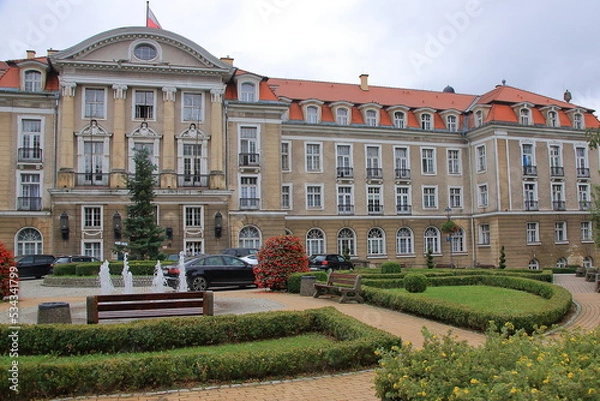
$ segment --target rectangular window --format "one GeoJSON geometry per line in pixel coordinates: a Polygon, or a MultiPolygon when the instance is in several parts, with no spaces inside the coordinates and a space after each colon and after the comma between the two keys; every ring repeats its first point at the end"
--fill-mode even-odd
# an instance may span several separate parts
{"type": "Polygon", "coordinates": [[[584,221],[582,222],[581,223],[581,241],[593,241],[593,236],[592,225],[591,221],[584,221]]]}
{"type": "Polygon", "coordinates": [[[555,222],[554,227],[554,232],[555,242],[558,243],[562,243],[567,241],[567,229],[566,222],[555,222]]]}
{"type": "Polygon", "coordinates": [[[550,164],[551,168],[562,167],[561,150],[560,146],[552,145],[549,148],[550,160],[550,164]]]}
{"type": "Polygon", "coordinates": [[[488,205],[488,188],[487,184],[482,184],[478,186],[478,206],[481,207],[487,207],[488,205]]]}
{"type": "Polygon", "coordinates": [[[202,121],[203,118],[202,113],[202,94],[196,93],[189,93],[183,92],[183,110],[182,114],[183,118],[183,121],[198,122],[202,121]]]}
{"type": "Polygon", "coordinates": [[[84,165],[82,166],[84,175],[82,185],[108,185],[108,175],[104,175],[105,160],[106,156],[104,150],[104,142],[89,141],[85,140],[83,144],[84,151],[83,160],[84,165]]]}
{"type": "Polygon", "coordinates": [[[338,214],[354,214],[353,196],[352,192],[353,186],[337,186],[337,196],[338,214]]]}
{"type": "Polygon", "coordinates": [[[435,149],[429,148],[421,148],[422,170],[422,174],[435,174],[435,149]]]}
{"type": "Polygon", "coordinates": [[[486,149],[485,145],[481,145],[476,148],[476,152],[477,161],[476,159],[477,172],[482,172],[486,171],[487,167],[486,150],[486,149]]]}
{"type": "Polygon", "coordinates": [[[367,178],[382,178],[382,171],[380,167],[381,166],[380,161],[380,148],[377,146],[366,146],[366,160],[367,178]]]}
{"type": "Polygon", "coordinates": [[[524,210],[537,210],[539,209],[537,193],[537,187],[535,183],[525,183],[524,186],[524,210]]]}
{"type": "Polygon", "coordinates": [[[136,90],[134,100],[134,113],[135,119],[146,120],[154,120],[154,91],[136,90]]]}
{"type": "Polygon", "coordinates": [[[191,207],[185,207],[185,227],[187,228],[189,227],[198,228],[203,226],[202,221],[202,207],[191,207]]]}
{"type": "Polygon", "coordinates": [[[96,228],[102,228],[102,212],[101,207],[83,207],[83,229],[96,228]]]}
{"type": "Polygon", "coordinates": [[[183,182],[185,186],[208,186],[208,175],[206,169],[207,162],[206,161],[202,154],[202,144],[185,143],[183,146],[183,154],[182,158],[183,168],[183,182]]]}
{"type": "Polygon", "coordinates": [[[527,226],[527,243],[530,244],[535,244],[539,243],[539,224],[536,222],[528,222],[526,228],[527,226]]]}
{"type": "Polygon", "coordinates": [[[41,193],[40,174],[34,173],[32,174],[28,173],[20,174],[20,192],[18,200],[18,210],[41,210],[41,193]]]}
{"type": "Polygon", "coordinates": [[[258,178],[254,176],[242,176],[240,182],[240,209],[259,209],[259,203],[258,178]]]}
{"type": "Polygon", "coordinates": [[[291,184],[284,184],[283,186],[282,184],[281,195],[282,199],[281,200],[282,208],[285,209],[291,209],[291,192],[292,194],[291,188],[291,184]]]}
{"type": "Polygon", "coordinates": [[[348,113],[349,115],[348,109],[344,108],[338,108],[336,111],[336,120],[337,124],[342,125],[348,125],[349,121],[348,113]]]}
{"type": "Polygon", "coordinates": [[[321,144],[307,143],[306,146],[306,170],[309,172],[320,172],[322,167],[321,166],[321,144]]]}
{"type": "Polygon", "coordinates": [[[83,255],[90,256],[100,259],[102,259],[102,242],[100,241],[93,241],[85,240],[82,245],[83,251],[83,255]]]}
{"type": "Polygon", "coordinates": [[[105,113],[106,107],[105,90],[97,88],[85,88],[84,97],[84,118],[107,118],[105,113]]]}
{"type": "Polygon", "coordinates": [[[245,126],[240,128],[240,166],[255,166],[259,164],[258,143],[258,131],[257,127],[249,127],[245,126]]]}
{"type": "Polygon", "coordinates": [[[592,205],[590,188],[590,184],[584,183],[577,183],[577,196],[580,210],[590,210],[592,205]]]}
{"type": "Polygon", "coordinates": [[[479,244],[482,245],[490,245],[490,225],[486,223],[484,223],[479,225],[479,244]]]}
{"type": "Polygon", "coordinates": [[[461,173],[460,164],[460,150],[451,149],[447,151],[448,165],[448,174],[459,174],[461,173]]]}
{"type": "Polygon", "coordinates": [[[281,157],[282,171],[290,171],[291,161],[291,143],[287,142],[282,142],[281,145],[281,157]]]}
{"type": "Polygon", "coordinates": [[[411,214],[411,207],[410,190],[410,186],[396,186],[396,208],[398,214],[411,214]]]}
{"type": "Polygon", "coordinates": [[[368,214],[373,214],[377,215],[379,214],[383,214],[383,207],[382,203],[381,192],[382,188],[379,186],[367,186],[367,200],[368,214]]]}
{"type": "Polygon", "coordinates": [[[306,198],[307,209],[320,209],[323,207],[322,200],[322,186],[310,185],[306,187],[307,200],[306,198]]]}
{"type": "Polygon", "coordinates": [[[523,166],[526,167],[530,167],[535,166],[534,153],[534,151],[533,144],[522,144],[522,154],[523,166]]]}
{"type": "Polygon", "coordinates": [[[551,185],[552,205],[553,210],[566,210],[566,206],[564,192],[564,187],[562,183],[555,183],[551,185]]]}
{"type": "Polygon", "coordinates": [[[21,127],[20,146],[18,152],[18,160],[26,162],[41,162],[42,160],[41,138],[42,128],[42,119],[21,119],[21,127]]]}
{"type": "Polygon", "coordinates": [[[351,154],[351,145],[336,145],[336,159],[337,177],[344,178],[353,177],[353,172],[351,154]]]}
{"type": "Polygon", "coordinates": [[[433,209],[437,208],[437,188],[435,187],[423,187],[423,208],[426,209],[433,209]]]}
{"type": "Polygon", "coordinates": [[[462,188],[460,187],[452,187],[450,188],[449,189],[449,204],[451,208],[461,209],[463,207],[462,196],[462,188]]]}

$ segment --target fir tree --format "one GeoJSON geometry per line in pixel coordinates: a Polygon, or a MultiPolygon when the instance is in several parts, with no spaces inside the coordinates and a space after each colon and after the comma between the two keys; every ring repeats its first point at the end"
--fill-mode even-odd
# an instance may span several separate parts
{"type": "Polygon", "coordinates": [[[158,259],[162,242],[166,239],[165,230],[156,224],[155,208],[152,202],[155,196],[154,192],[155,180],[152,174],[157,167],[151,163],[149,152],[143,148],[134,150],[135,175],[127,180],[127,187],[130,194],[131,204],[127,206],[127,217],[124,222],[124,235],[128,240],[126,249],[129,253],[129,259],[158,259]]]}
{"type": "Polygon", "coordinates": [[[500,251],[499,263],[498,267],[501,269],[505,269],[506,267],[506,261],[505,248],[503,244],[500,251]]]}

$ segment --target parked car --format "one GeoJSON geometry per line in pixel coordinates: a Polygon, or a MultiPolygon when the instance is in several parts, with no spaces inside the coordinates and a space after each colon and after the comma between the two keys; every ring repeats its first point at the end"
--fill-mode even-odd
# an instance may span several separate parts
{"type": "Polygon", "coordinates": [[[258,253],[258,249],[256,248],[245,248],[241,247],[243,248],[227,248],[222,251],[222,254],[231,255],[238,257],[241,257],[258,253]]]}
{"type": "Polygon", "coordinates": [[[97,258],[92,256],[80,255],[76,255],[72,256],[62,256],[56,257],[52,265],[61,264],[73,263],[86,262],[102,262],[101,260],[97,258]]]}
{"type": "Polygon", "coordinates": [[[347,261],[342,255],[336,254],[317,254],[309,256],[309,268],[312,270],[324,270],[328,271],[339,270],[353,270],[354,266],[352,262],[347,261]]]}
{"type": "Polygon", "coordinates": [[[240,259],[241,259],[248,263],[252,265],[257,265],[258,263],[258,261],[257,254],[251,254],[249,255],[248,255],[240,257],[240,259]]]}
{"type": "MultiPolygon", "coordinates": [[[[208,288],[213,287],[229,287],[233,286],[240,287],[252,286],[255,282],[255,277],[252,265],[236,257],[229,255],[202,255],[202,256],[187,258],[184,263],[188,287],[189,291],[204,291],[208,288]]],[[[168,285],[173,288],[178,288],[180,271],[179,265],[165,266],[164,273],[168,285]]]]}
{"type": "Polygon", "coordinates": [[[47,255],[42,254],[38,255],[26,255],[16,258],[16,266],[20,277],[33,277],[40,278],[51,273],[52,271],[52,266],[56,258],[52,255],[47,255]]]}

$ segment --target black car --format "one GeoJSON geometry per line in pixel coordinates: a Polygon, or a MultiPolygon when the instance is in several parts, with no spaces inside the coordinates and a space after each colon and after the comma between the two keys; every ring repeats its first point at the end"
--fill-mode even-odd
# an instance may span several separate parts
{"type": "Polygon", "coordinates": [[[336,254],[317,254],[309,256],[309,268],[312,270],[324,270],[328,271],[339,270],[353,270],[354,266],[352,262],[347,261],[342,255],[336,254]]]}
{"type": "Polygon", "coordinates": [[[259,252],[257,248],[249,248],[241,247],[239,248],[227,248],[222,251],[222,254],[231,255],[238,257],[243,257],[249,255],[253,255],[259,252]]]}
{"type": "Polygon", "coordinates": [[[54,255],[47,255],[42,254],[38,255],[26,255],[17,258],[16,266],[20,277],[33,277],[40,278],[51,273],[53,264],[55,259],[54,255]]]}
{"type": "MultiPolygon", "coordinates": [[[[253,270],[253,266],[238,258],[230,255],[204,255],[202,256],[187,258],[184,263],[188,287],[189,291],[204,291],[210,287],[232,287],[230,286],[243,287],[255,285],[255,276],[253,270]]],[[[180,269],[178,264],[165,267],[165,277],[169,286],[173,288],[178,288],[180,269]]]]}

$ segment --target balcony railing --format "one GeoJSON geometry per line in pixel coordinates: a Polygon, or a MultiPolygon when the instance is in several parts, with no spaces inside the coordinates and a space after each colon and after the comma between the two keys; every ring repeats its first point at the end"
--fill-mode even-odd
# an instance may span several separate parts
{"type": "Polygon", "coordinates": [[[551,177],[564,177],[564,167],[551,167],[550,170],[551,177]]]}
{"type": "Polygon", "coordinates": [[[585,211],[590,210],[592,206],[592,202],[590,201],[579,201],[579,209],[583,211],[585,211]]]}
{"type": "Polygon", "coordinates": [[[379,204],[369,204],[367,210],[368,208],[368,214],[371,215],[379,215],[383,214],[383,205],[379,204]]]}
{"type": "Polygon", "coordinates": [[[337,167],[337,178],[352,178],[353,176],[353,168],[351,167],[337,167]]]}
{"type": "Polygon", "coordinates": [[[367,168],[366,170],[366,174],[368,179],[379,179],[383,178],[383,173],[381,168],[367,168]]]}
{"type": "Polygon", "coordinates": [[[524,203],[524,209],[528,211],[535,211],[539,210],[539,202],[536,200],[526,200],[524,203]]]}
{"type": "Polygon", "coordinates": [[[407,180],[411,178],[411,173],[410,169],[398,168],[396,169],[395,170],[395,179],[400,179],[407,180]]]}
{"type": "Polygon", "coordinates": [[[177,182],[179,187],[208,187],[209,179],[209,175],[203,174],[177,174],[177,182]]]}
{"type": "Polygon", "coordinates": [[[259,154],[255,153],[240,153],[239,156],[239,165],[241,166],[252,167],[259,166],[259,154]]]}
{"type": "Polygon", "coordinates": [[[106,173],[76,173],[76,186],[109,186],[109,178],[110,174],[106,173]]]}
{"type": "Polygon", "coordinates": [[[338,209],[338,214],[341,215],[353,215],[354,213],[354,205],[352,204],[339,204],[337,205],[338,209]]]}
{"type": "Polygon", "coordinates": [[[18,162],[42,162],[42,149],[38,148],[18,148],[18,162]]]}
{"type": "Polygon", "coordinates": [[[523,175],[528,176],[537,176],[537,166],[523,166],[523,175]]]}
{"type": "Polygon", "coordinates": [[[260,198],[240,198],[240,209],[250,210],[254,210],[259,209],[260,198]]]}
{"type": "Polygon", "coordinates": [[[554,211],[565,211],[566,209],[566,202],[564,201],[552,201],[552,207],[554,211]]]}
{"type": "Polygon", "coordinates": [[[18,197],[17,200],[17,209],[20,210],[24,210],[37,211],[41,210],[41,204],[42,198],[40,197],[18,197]]]}
{"type": "Polygon", "coordinates": [[[397,204],[396,207],[398,216],[399,215],[411,215],[412,213],[412,206],[407,204],[397,204]]]}
{"type": "Polygon", "coordinates": [[[590,178],[590,169],[588,168],[577,168],[577,178],[590,178]]]}

